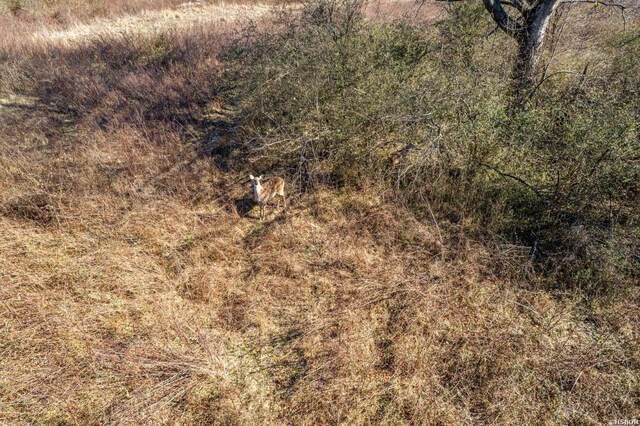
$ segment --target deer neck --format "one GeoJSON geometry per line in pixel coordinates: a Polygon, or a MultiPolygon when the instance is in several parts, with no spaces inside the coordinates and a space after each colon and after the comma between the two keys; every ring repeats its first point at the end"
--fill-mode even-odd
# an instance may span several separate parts
{"type": "Polygon", "coordinates": [[[262,201],[264,193],[264,189],[260,183],[257,183],[253,185],[254,194],[256,199],[258,202],[262,201]]]}

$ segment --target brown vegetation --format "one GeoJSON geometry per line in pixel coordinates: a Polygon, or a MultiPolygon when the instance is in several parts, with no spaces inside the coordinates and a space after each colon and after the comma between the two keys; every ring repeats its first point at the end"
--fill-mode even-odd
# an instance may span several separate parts
{"type": "MultiPolygon", "coordinates": [[[[289,147],[300,135],[277,116],[268,117],[280,126],[268,133],[259,111],[242,109],[276,93],[289,96],[274,78],[257,91],[229,87],[256,78],[252,71],[239,75],[233,54],[259,40],[231,35],[232,26],[190,27],[158,34],[118,35],[69,44],[49,44],[44,40],[16,43],[0,43],[0,93],[12,93],[0,108],[0,423],[15,424],[475,424],[593,424],[640,415],[639,295],[629,276],[611,267],[614,292],[592,293],[557,284],[559,277],[538,266],[526,244],[498,231],[509,218],[474,215],[481,192],[455,186],[452,169],[439,158],[412,165],[438,180],[425,182],[436,195],[430,216],[415,208],[417,196],[429,197],[389,173],[375,158],[366,166],[350,157],[323,157],[300,167],[287,154],[274,161],[269,150],[253,152],[277,141],[289,147]],[[297,193],[288,211],[259,222],[257,208],[244,213],[236,207],[251,194],[246,170],[267,166],[287,172],[297,193]],[[470,196],[459,218],[452,215],[456,191],[470,196]],[[399,196],[388,181],[407,186],[412,198],[399,196]],[[352,182],[370,174],[372,178],[354,186],[352,182]],[[254,93],[238,102],[233,99],[243,93],[254,93]]],[[[510,188],[503,177],[487,174],[483,184],[510,188]]],[[[620,211],[626,211],[628,198],[618,198],[620,211]]],[[[567,261],[580,262],[576,254],[566,250],[567,261]]],[[[280,26],[263,22],[258,25],[274,31],[280,26]]],[[[302,121],[299,134],[312,128],[302,121]]],[[[404,47],[391,43],[394,55],[404,47]]],[[[629,230],[630,251],[636,241],[629,230]]],[[[504,213],[497,201],[492,211],[504,213]]],[[[255,70],[261,76],[271,68],[255,70]]]]}

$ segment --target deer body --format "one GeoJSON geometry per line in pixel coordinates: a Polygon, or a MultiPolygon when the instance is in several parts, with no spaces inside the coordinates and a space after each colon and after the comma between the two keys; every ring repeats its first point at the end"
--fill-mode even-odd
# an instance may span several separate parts
{"type": "Polygon", "coordinates": [[[260,220],[262,221],[266,216],[265,209],[268,203],[272,201],[277,196],[281,197],[284,203],[284,207],[286,210],[286,200],[284,190],[284,179],[278,177],[269,182],[261,183],[263,176],[256,177],[250,175],[253,191],[254,198],[260,207],[260,220]]]}

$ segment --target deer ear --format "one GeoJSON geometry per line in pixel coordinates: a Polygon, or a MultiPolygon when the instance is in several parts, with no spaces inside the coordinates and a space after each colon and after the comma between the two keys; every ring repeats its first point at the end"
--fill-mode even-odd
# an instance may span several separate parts
{"type": "Polygon", "coordinates": [[[251,174],[250,173],[249,177],[252,181],[253,180],[255,179],[253,175],[251,174]]]}
{"type": "Polygon", "coordinates": [[[264,178],[262,177],[265,175],[260,175],[258,179],[260,180],[264,178]]]}

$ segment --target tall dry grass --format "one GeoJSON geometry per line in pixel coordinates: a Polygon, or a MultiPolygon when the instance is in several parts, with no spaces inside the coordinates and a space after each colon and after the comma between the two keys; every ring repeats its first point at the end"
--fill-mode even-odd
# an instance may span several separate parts
{"type": "Polygon", "coordinates": [[[256,209],[245,215],[235,207],[251,192],[245,174],[252,158],[244,158],[234,127],[244,114],[229,104],[233,87],[219,55],[230,36],[225,27],[181,30],[157,35],[94,40],[70,45],[32,43],[5,50],[0,87],[19,97],[0,106],[0,332],[0,422],[11,424],[453,424],[597,424],[616,418],[633,418],[639,415],[638,293],[631,288],[626,298],[588,297],[578,291],[549,291],[533,268],[526,248],[505,240],[479,240],[468,222],[424,219],[390,190],[371,182],[356,190],[322,184],[300,195],[292,186],[292,207],[259,223],[256,209]]]}

